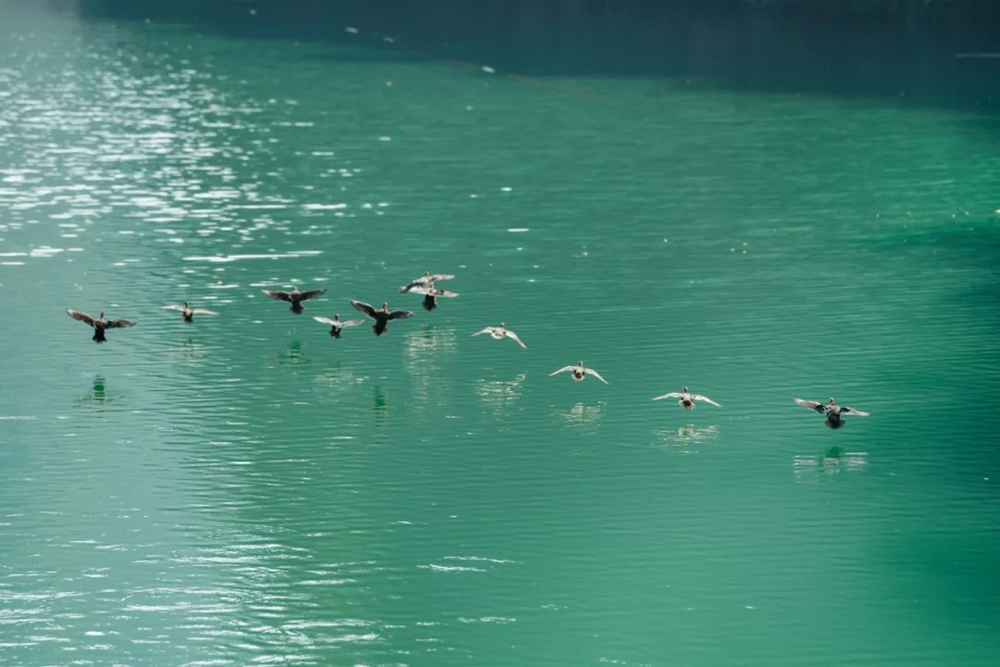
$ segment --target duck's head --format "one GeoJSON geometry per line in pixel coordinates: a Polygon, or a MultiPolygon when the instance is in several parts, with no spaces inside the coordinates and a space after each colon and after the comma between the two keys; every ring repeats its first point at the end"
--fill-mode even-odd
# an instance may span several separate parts
{"type": "Polygon", "coordinates": [[[503,322],[501,322],[498,328],[505,329],[505,323],[503,322]]]}
{"type": "Polygon", "coordinates": [[[683,393],[689,393],[688,387],[686,386],[682,389],[683,393]]]}
{"type": "Polygon", "coordinates": [[[105,312],[103,310],[100,314],[99,319],[103,320],[105,316],[105,312]]]}
{"type": "Polygon", "coordinates": [[[387,312],[388,310],[388,303],[384,301],[382,305],[382,311],[387,312]]]}
{"type": "Polygon", "coordinates": [[[184,304],[185,309],[189,308],[189,305],[187,301],[185,301],[184,304]]]}
{"type": "Polygon", "coordinates": [[[834,397],[830,397],[829,400],[829,405],[833,405],[835,404],[835,400],[834,397]]]}
{"type": "Polygon", "coordinates": [[[334,319],[335,321],[339,321],[339,314],[335,314],[334,317],[334,319]]]}
{"type": "Polygon", "coordinates": [[[430,276],[429,271],[425,271],[424,273],[424,277],[426,278],[430,276]]]}

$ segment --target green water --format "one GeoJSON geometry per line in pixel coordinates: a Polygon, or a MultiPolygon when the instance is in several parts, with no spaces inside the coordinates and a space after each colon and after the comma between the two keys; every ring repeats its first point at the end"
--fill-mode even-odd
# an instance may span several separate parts
{"type": "Polygon", "coordinates": [[[0,665],[243,665],[268,662],[332,665],[993,665],[1000,659],[1000,489],[996,440],[1000,136],[995,114],[959,99],[947,80],[924,86],[921,104],[877,96],[792,91],[684,77],[486,72],[395,48],[362,30],[333,41],[246,37],[179,23],[118,20],[6,2],[0,40],[0,296],[4,379],[0,407],[0,665]],[[416,310],[379,339],[360,326],[334,341],[309,315],[350,314],[349,298],[416,310]],[[461,295],[429,314],[397,287],[426,270],[457,274],[446,286],[461,295]],[[832,397],[873,414],[835,432],[791,399],[832,397]],[[98,347],[66,308],[138,320],[98,347]],[[293,285],[328,289],[299,316],[260,293],[293,285]],[[686,385],[724,405],[688,411],[654,397],[686,385]],[[220,312],[187,325],[160,305],[185,301],[220,312]],[[582,358],[611,384],[547,374],[582,358]],[[470,335],[503,319],[529,347],[470,335]]]}

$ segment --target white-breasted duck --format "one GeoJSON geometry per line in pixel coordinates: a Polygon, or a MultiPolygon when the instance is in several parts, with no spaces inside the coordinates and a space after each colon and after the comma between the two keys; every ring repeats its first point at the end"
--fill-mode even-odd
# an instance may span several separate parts
{"type": "Polygon", "coordinates": [[[359,319],[341,321],[338,314],[335,314],[333,319],[314,315],[313,319],[318,322],[332,326],[329,332],[330,336],[339,339],[341,336],[341,329],[345,327],[358,326],[364,324],[365,320],[359,319]]]}
{"type": "Polygon", "coordinates": [[[193,322],[193,315],[198,314],[215,316],[219,313],[207,309],[199,308],[191,308],[186,300],[183,305],[184,306],[174,304],[163,306],[160,308],[165,309],[181,311],[182,315],[182,321],[188,323],[193,322]]]}
{"type": "Polygon", "coordinates": [[[505,338],[509,338],[515,341],[517,344],[526,349],[526,345],[521,340],[514,332],[506,328],[505,323],[501,322],[499,326],[489,326],[471,335],[476,336],[484,334],[489,334],[494,339],[501,340],[505,338]]]}
{"type": "Polygon", "coordinates": [[[680,392],[673,392],[652,398],[652,400],[659,400],[673,398],[678,398],[678,405],[685,409],[690,410],[696,408],[695,401],[704,402],[719,407],[723,406],[703,395],[690,393],[687,386],[680,392]]]}
{"type": "Polygon", "coordinates": [[[424,296],[422,303],[423,308],[428,311],[434,310],[437,306],[437,298],[441,297],[452,298],[459,296],[459,294],[446,290],[436,288],[432,281],[426,285],[411,287],[406,291],[410,293],[419,294],[424,296]]]}
{"type": "Polygon", "coordinates": [[[400,288],[400,293],[405,293],[411,291],[413,288],[421,286],[426,286],[435,282],[454,279],[456,277],[451,274],[430,274],[429,272],[425,271],[423,276],[413,280],[400,288]]]}
{"type": "Polygon", "coordinates": [[[570,365],[563,367],[549,374],[551,376],[568,371],[572,373],[572,378],[577,381],[583,381],[587,375],[591,375],[597,378],[606,384],[609,384],[596,370],[585,367],[581,360],[578,365],[570,365]]]}

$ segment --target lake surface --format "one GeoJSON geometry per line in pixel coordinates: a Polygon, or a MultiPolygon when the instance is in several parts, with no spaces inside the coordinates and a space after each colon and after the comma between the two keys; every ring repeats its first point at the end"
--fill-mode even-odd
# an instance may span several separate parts
{"type": "MultiPolygon", "coordinates": [[[[325,25],[338,39],[308,39],[310,24],[272,23],[242,5],[229,33],[199,22],[96,15],[3,1],[0,35],[0,296],[4,379],[0,407],[0,665],[242,665],[273,662],[328,665],[995,665],[1000,657],[1000,470],[994,410],[1000,398],[1000,124],[995,110],[948,78],[914,64],[901,96],[879,95],[906,61],[871,62],[868,85],[849,95],[849,80],[797,90],[770,64],[738,86],[705,68],[676,77],[636,69],[546,71],[561,50],[534,57],[491,48],[449,60],[371,25],[325,25]],[[353,315],[348,298],[416,311],[380,338],[357,326],[335,341],[310,315],[353,315]],[[461,294],[429,313],[398,287],[426,270],[456,274],[445,286],[461,294]],[[831,397],[872,414],[835,431],[791,400],[831,397]],[[98,347],[66,308],[137,320],[98,347]],[[260,291],[294,286],[328,290],[298,317],[260,291]],[[649,400],[686,385],[722,404],[684,412],[674,402],[649,400]],[[220,312],[187,325],[161,305],[186,301],[220,312]],[[547,374],[582,358],[611,384],[547,374]],[[504,320],[528,346],[470,334],[504,320]]],[[[955,61],[944,53],[925,56],[943,72],[1000,70],[1000,61],[955,61]]]]}

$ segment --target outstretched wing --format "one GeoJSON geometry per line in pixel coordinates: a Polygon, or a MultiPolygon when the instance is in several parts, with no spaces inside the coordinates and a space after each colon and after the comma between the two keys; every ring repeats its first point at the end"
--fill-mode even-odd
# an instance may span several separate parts
{"type": "Polygon", "coordinates": [[[722,407],[721,405],[706,397],[706,396],[695,394],[691,396],[693,400],[701,401],[718,407],[722,407]]]}
{"type": "Polygon", "coordinates": [[[494,327],[489,327],[489,326],[475,333],[471,334],[472,336],[476,336],[484,334],[492,334],[494,327]]]}
{"type": "Polygon", "coordinates": [[[441,297],[456,297],[459,295],[453,292],[423,285],[424,286],[416,286],[405,290],[406,292],[428,296],[441,297]]]}
{"type": "Polygon", "coordinates": [[[375,320],[375,315],[376,311],[374,307],[367,303],[354,300],[350,300],[350,304],[358,311],[375,320]]]}
{"type": "Polygon", "coordinates": [[[526,346],[521,340],[514,332],[509,330],[504,331],[505,336],[513,340],[522,347],[526,349],[526,346]]]}
{"type": "Polygon", "coordinates": [[[552,376],[564,372],[575,370],[578,366],[573,365],[569,365],[561,368],[548,375],[552,376]]]}
{"type": "Polygon", "coordinates": [[[93,327],[96,319],[88,314],[70,309],[68,309],[67,312],[69,316],[77,320],[83,321],[90,326],[93,327]]]}
{"type": "MultiPolygon", "coordinates": [[[[171,304],[173,305],[167,305],[160,307],[163,309],[173,310],[180,311],[184,311],[185,307],[181,305],[171,304]]],[[[193,312],[198,312],[197,310],[193,312]]]]}
{"type": "Polygon", "coordinates": [[[679,398],[683,395],[679,392],[673,392],[666,394],[651,399],[653,400],[659,400],[673,398],[679,398]]]}
{"type": "Polygon", "coordinates": [[[219,313],[207,309],[199,308],[195,308],[190,311],[194,314],[210,315],[215,316],[219,313]]]}
{"type": "Polygon", "coordinates": [[[588,368],[584,368],[584,372],[597,378],[606,384],[610,384],[595,370],[588,368]]]}
{"type": "Polygon", "coordinates": [[[366,323],[361,319],[355,319],[353,320],[340,321],[341,328],[342,327],[358,326],[366,323]]]}
{"type": "Polygon", "coordinates": [[[797,398],[793,398],[794,402],[799,405],[806,408],[814,411],[821,414],[825,413],[825,406],[822,402],[814,401],[810,401],[804,400],[797,398]]]}
{"type": "Polygon", "coordinates": [[[414,312],[403,310],[393,310],[388,313],[388,320],[401,319],[408,318],[414,316],[414,312]]]}
{"type": "Polygon", "coordinates": [[[840,411],[841,415],[869,416],[870,416],[870,413],[851,408],[852,407],[841,406],[840,411]]]}
{"type": "Polygon", "coordinates": [[[319,296],[325,293],[326,289],[317,289],[313,290],[308,290],[300,292],[300,301],[308,300],[319,296]]]}
{"type": "Polygon", "coordinates": [[[337,326],[339,325],[341,326],[345,323],[340,323],[330,318],[318,316],[313,316],[313,319],[317,322],[332,326],[337,326]]]}
{"type": "Polygon", "coordinates": [[[106,322],[105,328],[128,328],[134,326],[135,322],[123,319],[111,319],[106,322]]]}
{"type": "Polygon", "coordinates": [[[454,279],[456,275],[446,274],[433,274],[424,279],[426,281],[431,281],[429,282],[448,280],[454,279]]]}
{"type": "Polygon", "coordinates": [[[278,300],[289,302],[292,300],[289,292],[282,291],[278,290],[263,290],[263,293],[273,299],[278,300]]]}

